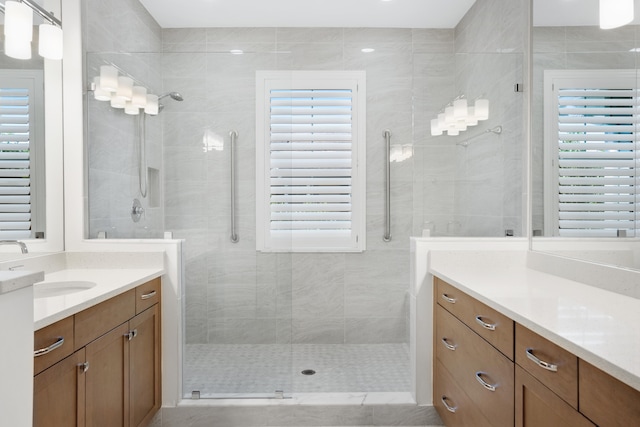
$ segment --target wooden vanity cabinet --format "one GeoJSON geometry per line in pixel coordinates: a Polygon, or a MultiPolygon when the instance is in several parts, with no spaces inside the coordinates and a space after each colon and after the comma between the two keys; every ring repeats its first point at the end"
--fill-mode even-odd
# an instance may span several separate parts
{"type": "Polygon", "coordinates": [[[160,309],[160,278],[139,286],[145,291],[131,290],[72,316],[75,326],[74,339],[76,347],[81,346],[76,352],[44,370],[34,378],[34,427],[61,427],[72,426],[139,427],[146,426],[160,407],[161,398],[160,309]],[[148,304],[149,286],[154,290],[152,304],[148,304]],[[137,304],[137,299],[143,300],[145,304],[137,304]]]}

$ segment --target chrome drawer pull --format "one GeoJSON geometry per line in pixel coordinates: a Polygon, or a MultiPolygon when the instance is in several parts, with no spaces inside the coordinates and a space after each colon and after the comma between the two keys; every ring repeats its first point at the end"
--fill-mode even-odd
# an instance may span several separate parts
{"type": "Polygon", "coordinates": [[[496,326],[495,322],[494,324],[487,323],[482,320],[483,317],[479,315],[475,317],[476,322],[482,326],[484,328],[489,330],[494,331],[496,330],[496,326]]]}
{"type": "Polygon", "coordinates": [[[448,400],[450,400],[449,398],[443,395],[441,398],[441,400],[447,410],[452,413],[456,413],[457,409],[457,406],[452,406],[447,403],[448,400]]]}
{"type": "Polygon", "coordinates": [[[483,387],[492,392],[495,392],[496,390],[497,385],[492,385],[486,382],[482,377],[482,375],[486,375],[485,373],[481,372],[476,372],[475,376],[477,380],[483,387]]]}
{"type": "Polygon", "coordinates": [[[456,303],[457,299],[449,296],[445,293],[444,293],[440,296],[442,296],[442,299],[449,303],[454,304],[456,303]]]}
{"type": "Polygon", "coordinates": [[[78,364],[79,369],[83,372],[81,373],[86,373],[89,369],[89,362],[83,362],[85,363],[78,364]]]}
{"type": "Polygon", "coordinates": [[[45,348],[39,349],[34,351],[34,357],[37,357],[45,355],[51,352],[60,347],[64,344],[64,337],[58,337],[56,342],[45,348]]]}
{"type": "Polygon", "coordinates": [[[531,360],[537,365],[542,368],[553,372],[557,372],[558,368],[558,366],[554,364],[543,361],[535,356],[533,353],[533,349],[531,348],[527,348],[526,351],[526,356],[531,360]]]}
{"type": "Polygon", "coordinates": [[[456,344],[450,344],[447,339],[448,338],[442,338],[441,341],[445,347],[449,350],[454,351],[456,350],[457,346],[456,344]]]}
{"type": "Polygon", "coordinates": [[[144,300],[150,299],[156,295],[156,291],[154,290],[146,294],[141,295],[141,299],[144,300]]]}

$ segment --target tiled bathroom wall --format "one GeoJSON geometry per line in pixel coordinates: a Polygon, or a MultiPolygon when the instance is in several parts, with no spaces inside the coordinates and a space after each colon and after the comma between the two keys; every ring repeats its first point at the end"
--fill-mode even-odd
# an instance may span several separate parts
{"type": "MultiPolygon", "coordinates": [[[[88,172],[88,187],[89,238],[96,238],[99,232],[106,233],[107,238],[157,238],[163,235],[164,214],[162,192],[162,154],[161,117],[146,115],[146,156],[149,178],[144,196],[145,182],[140,183],[139,173],[140,153],[140,116],[126,115],[122,109],[112,108],[108,102],[94,100],[92,91],[88,91],[85,104],[86,112],[86,135],[88,172]],[[133,221],[131,215],[134,199],[138,199],[145,211],[138,222],[133,221]]],[[[138,1],[117,0],[109,2],[96,0],[86,0],[83,4],[86,79],[87,87],[94,77],[99,75],[101,65],[111,64],[117,67],[121,74],[134,78],[135,84],[147,87],[150,93],[160,94],[162,90],[161,69],[161,33],[160,28],[138,1]]]]}
{"type": "Polygon", "coordinates": [[[450,67],[440,65],[454,62],[439,57],[453,57],[453,30],[305,28],[215,29],[167,29],[163,31],[163,76],[165,88],[182,92],[186,102],[167,105],[164,124],[166,171],[166,226],[176,236],[186,238],[187,260],[187,342],[232,343],[389,343],[407,341],[408,238],[414,231],[414,159],[422,160],[422,152],[415,137],[415,124],[427,119],[421,115],[432,113],[426,99],[446,102],[451,92],[450,67]],[[366,70],[367,79],[367,250],[363,253],[297,253],[291,254],[257,253],[255,247],[255,71],[274,70],[366,70]],[[392,143],[416,150],[414,157],[391,165],[392,242],[382,242],[384,215],[384,140],[382,133],[386,128],[392,132],[392,143]],[[240,240],[236,245],[230,241],[229,131],[237,129],[237,218],[240,240]],[[229,54],[230,49],[244,50],[242,55],[229,54]],[[362,48],[375,48],[375,53],[362,53],[362,48]],[[425,99],[418,107],[415,97],[425,99]]]}

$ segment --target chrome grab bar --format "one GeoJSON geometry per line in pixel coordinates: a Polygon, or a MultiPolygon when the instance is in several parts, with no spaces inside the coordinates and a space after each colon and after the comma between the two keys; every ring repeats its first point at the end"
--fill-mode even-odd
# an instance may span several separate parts
{"type": "Polygon", "coordinates": [[[390,196],[390,157],[391,147],[390,143],[391,133],[389,129],[383,131],[383,136],[386,142],[385,177],[385,182],[386,186],[385,189],[385,231],[383,237],[383,242],[391,242],[391,210],[390,203],[391,205],[390,196]]]}
{"type": "Polygon", "coordinates": [[[230,169],[231,179],[231,232],[230,239],[232,243],[239,243],[239,237],[236,232],[235,215],[235,149],[236,141],[238,136],[238,132],[234,130],[229,132],[230,140],[230,157],[231,165],[230,169]]]}

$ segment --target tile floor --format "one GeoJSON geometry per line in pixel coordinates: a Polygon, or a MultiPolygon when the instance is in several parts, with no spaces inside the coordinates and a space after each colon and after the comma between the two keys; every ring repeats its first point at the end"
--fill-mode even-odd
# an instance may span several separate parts
{"type": "Polygon", "coordinates": [[[293,393],[396,392],[408,392],[411,387],[408,344],[343,344],[335,345],[307,344],[281,345],[239,345],[191,344],[185,346],[184,361],[184,390],[185,398],[191,397],[191,391],[198,390],[201,398],[244,397],[273,397],[275,390],[283,390],[285,395],[293,393]],[[315,375],[302,375],[302,371],[309,369],[316,371],[315,375]]]}

